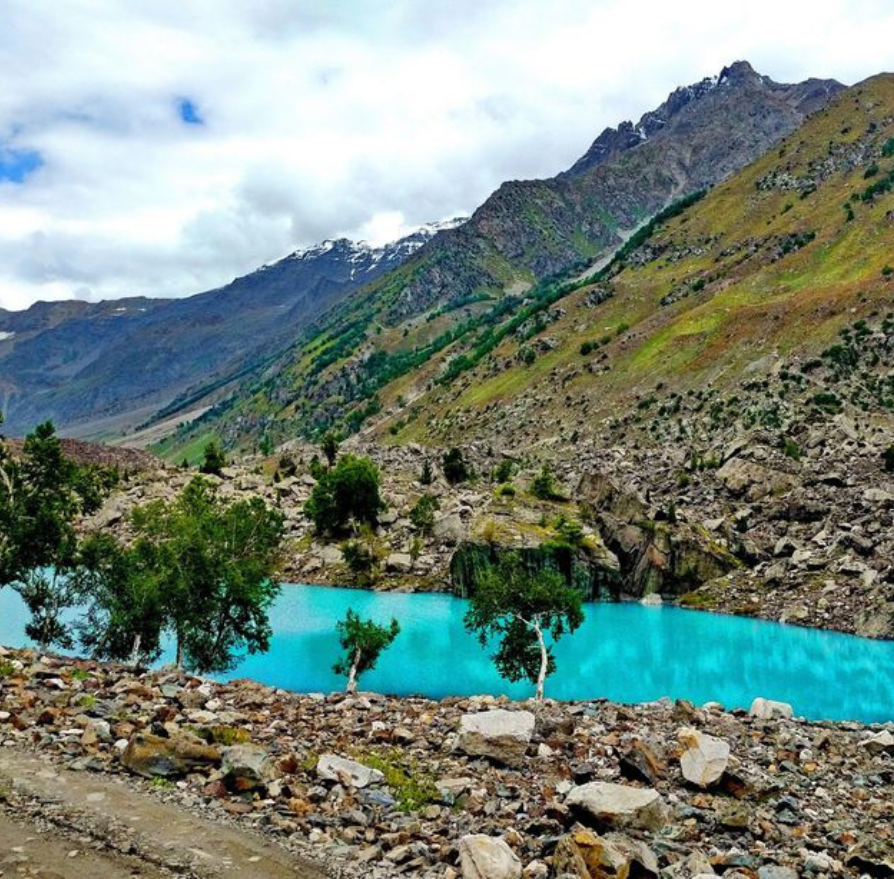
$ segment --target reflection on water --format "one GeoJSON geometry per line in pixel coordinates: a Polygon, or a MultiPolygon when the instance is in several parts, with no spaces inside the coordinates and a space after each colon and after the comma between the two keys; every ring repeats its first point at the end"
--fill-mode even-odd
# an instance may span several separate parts
{"type": "MultiPolygon", "coordinates": [[[[559,672],[547,681],[547,695],[559,699],[607,698],[626,702],[650,701],[665,696],[702,702],[716,699],[728,707],[747,707],[755,695],[790,702],[800,715],[816,719],[847,719],[871,722],[894,720],[894,644],[758,621],[670,608],[653,608],[630,604],[588,604],[584,626],[555,646],[559,672]]],[[[524,698],[534,691],[528,684],[511,685],[497,676],[486,652],[461,626],[467,602],[444,595],[372,593],[346,589],[294,586],[285,587],[272,612],[274,635],[270,653],[246,657],[227,678],[246,677],[295,691],[328,691],[341,688],[344,682],[330,671],[339,649],[334,626],[349,607],[383,622],[394,616],[401,622],[402,632],[374,671],[362,677],[362,687],[386,693],[440,696],[488,693],[524,698]]],[[[0,591],[0,643],[18,647],[26,643],[23,632],[27,615],[17,594],[8,588],[0,591]]]]}

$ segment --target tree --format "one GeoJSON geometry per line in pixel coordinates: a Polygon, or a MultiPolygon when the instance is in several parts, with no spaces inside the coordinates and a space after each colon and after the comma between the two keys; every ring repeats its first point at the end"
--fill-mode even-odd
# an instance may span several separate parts
{"type": "Polygon", "coordinates": [[[129,661],[136,667],[156,660],[161,651],[161,638],[167,622],[162,585],[156,573],[157,564],[155,547],[149,541],[139,540],[129,548],[122,547],[110,534],[97,534],[87,538],[81,546],[78,563],[71,578],[85,611],[83,618],[76,626],[81,644],[93,657],[104,660],[129,661]]]}
{"type": "Polygon", "coordinates": [[[321,474],[304,509],[307,516],[312,519],[318,532],[322,534],[343,532],[350,523],[363,524],[374,524],[379,513],[384,506],[380,494],[380,474],[374,464],[367,458],[344,455],[333,468],[321,474]]]}
{"type": "Polygon", "coordinates": [[[156,501],[134,511],[132,521],[138,546],[148,560],[144,576],[154,580],[166,617],[166,626],[172,630],[177,644],[177,663],[200,673],[227,671],[235,665],[242,650],[252,653],[267,651],[271,635],[268,612],[281,587],[273,578],[283,529],[283,516],[267,507],[260,498],[226,503],[216,495],[208,482],[197,476],[173,502],[156,501]]]}
{"type": "Polygon", "coordinates": [[[393,617],[389,626],[380,625],[371,620],[361,618],[350,608],[344,618],[335,625],[344,654],[333,666],[333,670],[337,675],[347,675],[346,691],[350,693],[356,692],[358,679],[361,674],[374,668],[382,652],[393,643],[400,631],[399,623],[393,617]]]}
{"type": "Polygon", "coordinates": [[[526,679],[536,684],[535,699],[543,700],[545,678],[556,671],[556,666],[551,647],[546,646],[544,634],[548,631],[555,643],[565,634],[575,631],[583,622],[582,593],[566,583],[559,573],[549,569],[529,570],[518,553],[510,553],[503,556],[496,565],[486,569],[472,595],[470,607],[464,619],[465,629],[476,634],[483,648],[493,636],[501,639],[493,658],[500,674],[512,682],[526,679]]]}
{"type": "Polygon", "coordinates": [[[435,512],[440,509],[440,502],[436,496],[429,494],[424,494],[414,506],[410,513],[410,519],[414,527],[423,535],[428,535],[432,532],[435,521],[435,512]]]}
{"type": "Polygon", "coordinates": [[[423,464],[419,479],[420,484],[428,486],[432,484],[433,480],[433,475],[430,461],[426,459],[423,464]]]}
{"type": "Polygon", "coordinates": [[[329,430],[322,438],[320,447],[327,460],[329,468],[333,467],[335,463],[339,448],[339,440],[336,434],[329,430]]]}
{"type": "Polygon", "coordinates": [[[199,469],[202,474],[221,476],[223,468],[227,466],[227,460],[217,441],[212,439],[205,446],[203,451],[204,459],[199,469]]]}
{"type": "Polygon", "coordinates": [[[462,452],[459,448],[453,447],[444,454],[442,460],[442,468],[444,475],[448,482],[452,485],[467,481],[470,475],[469,468],[465,460],[462,452]]]}

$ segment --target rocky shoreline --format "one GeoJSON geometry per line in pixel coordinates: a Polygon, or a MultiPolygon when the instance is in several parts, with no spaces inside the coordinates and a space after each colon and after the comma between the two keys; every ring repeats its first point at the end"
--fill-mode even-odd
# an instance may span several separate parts
{"type": "Polygon", "coordinates": [[[0,653],[0,748],[31,752],[78,771],[126,777],[148,795],[170,800],[208,819],[232,821],[262,833],[346,877],[483,877],[664,877],[678,879],[715,875],[736,879],[894,875],[894,724],[820,723],[793,719],[787,706],[759,701],[749,712],[666,701],[627,707],[602,701],[561,704],[514,703],[488,697],[436,701],[365,694],[299,695],[244,681],[220,685],[169,669],[136,675],[121,667],[4,649],[0,653]]]}

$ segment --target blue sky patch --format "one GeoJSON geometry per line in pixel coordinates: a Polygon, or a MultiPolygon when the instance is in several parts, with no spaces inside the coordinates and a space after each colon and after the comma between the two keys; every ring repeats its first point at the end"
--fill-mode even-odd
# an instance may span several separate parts
{"type": "Polygon", "coordinates": [[[25,149],[19,150],[8,147],[0,141],[0,182],[5,181],[21,184],[32,173],[43,165],[44,161],[39,152],[25,149]]]}
{"type": "Polygon", "coordinates": [[[177,101],[177,108],[180,118],[185,124],[192,125],[203,125],[204,121],[199,112],[197,105],[191,100],[187,98],[179,98],[177,101]]]}

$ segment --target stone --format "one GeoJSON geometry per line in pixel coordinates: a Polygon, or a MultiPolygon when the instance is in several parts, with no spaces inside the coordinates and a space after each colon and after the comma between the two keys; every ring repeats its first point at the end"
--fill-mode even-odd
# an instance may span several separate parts
{"type": "Polygon", "coordinates": [[[749,715],[759,720],[789,719],[793,717],[793,709],[791,705],[787,703],[765,699],[760,697],[754,699],[749,710],[749,715]]]}
{"type": "Polygon", "coordinates": [[[640,601],[640,605],[646,606],[659,607],[663,605],[663,600],[660,594],[656,593],[652,593],[643,597],[640,601]]]}
{"type": "Polygon", "coordinates": [[[706,789],[718,783],[729,765],[730,746],[723,740],[691,728],[684,728],[678,734],[678,739],[686,748],[680,759],[681,771],[687,781],[701,788],[706,789]]]}
{"type": "Polygon", "coordinates": [[[642,781],[651,785],[657,784],[666,774],[666,766],[650,747],[640,740],[635,740],[627,751],[621,757],[619,763],[621,773],[624,778],[635,781],[642,781]]]}
{"type": "Polygon", "coordinates": [[[522,872],[521,862],[509,846],[503,839],[480,834],[472,834],[460,838],[459,849],[462,879],[520,879],[522,872]]]}
{"type": "Polygon", "coordinates": [[[526,750],[532,738],[535,725],[535,715],[528,711],[509,711],[502,708],[479,713],[465,714],[461,717],[457,746],[458,750],[470,756],[482,756],[508,766],[519,766],[523,764],[526,750]]]}
{"type": "Polygon", "coordinates": [[[413,564],[413,559],[411,555],[407,553],[396,552],[391,554],[386,558],[385,565],[387,571],[397,573],[406,573],[412,570],[413,564]]]}
{"type": "Polygon", "coordinates": [[[650,788],[640,788],[608,782],[591,782],[572,789],[566,799],[566,805],[586,822],[594,824],[597,828],[659,830],[668,820],[668,807],[658,792],[650,788]]]}
{"type": "Polygon", "coordinates": [[[618,834],[610,834],[602,838],[585,829],[577,829],[559,841],[554,858],[554,869],[559,873],[563,872],[585,879],[626,879],[630,876],[645,877],[658,876],[658,862],[655,853],[645,844],[618,834]]]}
{"type": "Polygon", "coordinates": [[[435,538],[447,544],[456,544],[462,539],[465,530],[461,518],[458,513],[451,513],[443,516],[436,520],[434,524],[432,533],[435,538]]]}
{"type": "Polygon", "coordinates": [[[862,745],[870,754],[877,755],[884,753],[894,753],[894,736],[889,730],[884,730],[871,736],[862,742],[862,745]]]}
{"type": "Polygon", "coordinates": [[[252,790],[276,777],[277,771],[275,764],[265,749],[259,746],[248,744],[237,744],[222,750],[222,770],[229,788],[239,791],[252,790]]]}
{"type": "Polygon", "coordinates": [[[338,782],[346,786],[357,788],[364,788],[371,784],[381,783],[384,779],[384,775],[379,771],[352,760],[346,759],[333,754],[323,754],[319,758],[316,768],[317,776],[324,780],[338,782]]]}
{"type": "Polygon", "coordinates": [[[160,777],[167,778],[183,776],[194,770],[216,767],[221,764],[221,755],[218,749],[205,743],[201,738],[181,731],[167,738],[150,733],[139,732],[133,734],[120,758],[122,765],[133,773],[148,777],[160,777]]]}
{"type": "Polygon", "coordinates": [[[798,873],[793,869],[788,867],[775,865],[765,865],[758,868],[758,875],[759,879],[798,879],[798,873]]]}

